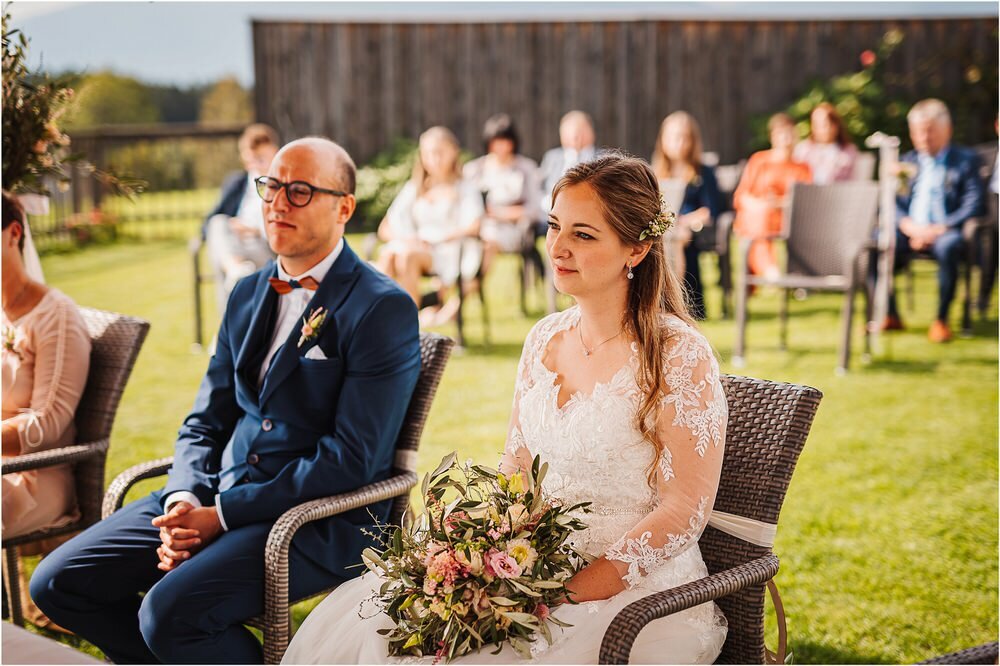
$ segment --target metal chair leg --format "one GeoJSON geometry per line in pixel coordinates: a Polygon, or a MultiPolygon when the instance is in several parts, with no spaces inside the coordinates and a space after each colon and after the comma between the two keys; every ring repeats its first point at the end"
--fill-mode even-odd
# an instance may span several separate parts
{"type": "Polygon", "coordinates": [[[734,346],[733,363],[735,367],[742,367],[745,363],[744,352],[745,354],[745,341],[746,327],[748,316],[748,299],[750,286],[748,282],[747,275],[744,275],[744,279],[736,290],[736,337],[734,346]]]}
{"type": "Polygon", "coordinates": [[[191,243],[190,248],[190,253],[193,260],[194,316],[194,324],[195,328],[194,335],[195,345],[200,349],[203,345],[203,341],[202,332],[203,328],[202,321],[202,309],[201,286],[203,280],[200,270],[200,255],[199,251],[201,244],[196,241],[191,243]]]}
{"type": "Polygon", "coordinates": [[[836,370],[837,374],[845,374],[848,369],[851,345],[851,333],[854,310],[855,289],[853,285],[847,290],[843,307],[841,327],[841,338],[839,347],[838,364],[836,370]]]}
{"type": "Polygon", "coordinates": [[[781,290],[782,292],[779,305],[779,347],[782,351],[786,351],[788,347],[788,313],[790,294],[790,290],[786,288],[781,290]]]}

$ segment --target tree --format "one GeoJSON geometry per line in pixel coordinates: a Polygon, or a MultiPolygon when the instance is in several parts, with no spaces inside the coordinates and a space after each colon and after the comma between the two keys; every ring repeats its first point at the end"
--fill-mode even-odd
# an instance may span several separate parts
{"type": "Polygon", "coordinates": [[[153,123],[160,121],[159,110],[148,87],[134,78],[119,75],[109,71],[104,71],[84,76],[80,85],[72,111],[67,114],[67,127],[80,128],[109,124],[130,124],[153,123]]]}
{"type": "Polygon", "coordinates": [[[253,119],[253,111],[249,92],[241,86],[234,77],[227,77],[218,81],[207,91],[202,99],[199,115],[200,123],[250,123],[253,119]]]}

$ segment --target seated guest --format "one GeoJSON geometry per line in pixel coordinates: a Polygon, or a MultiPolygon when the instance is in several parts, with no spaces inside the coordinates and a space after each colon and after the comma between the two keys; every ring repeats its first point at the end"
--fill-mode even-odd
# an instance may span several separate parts
{"type": "Polygon", "coordinates": [[[246,128],[237,143],[245,171],[236,173],[229,177],[223,186],[220,199],[205,221],[202,232],[203,238],[207,241],[209,258],[215,274],[220,313],[224,308],[229,293],[238,280],[256,271],[274,257],[266,239],[260,201],[253,183],[254,178],[267,174],[271,161],[278,150],[279,140],[276,132],[269,125],[253,124],[246,128]]]}
{"type": "Polygon", "coordinates": [[[832,104],[824,102],[815,107],[810,116],[810,136],[796,145],[793,154],[793,160],[808,164],[811,168],[813,183],[820,184],[852,180],[858,151],[852,142],[842,119],[832,104]]]}
{"type": "MultiPolygon", "coordinates": [[[[75,437],[74,415],[87,381],[91,346],[89,334],[74,302],[61,292],[29,279],[22,260],[26,225],[23,209],[11,195],[4,191],[2,198],[2,298],[3,302],[2,399],[2,455],[6,457],[72,445],[75,437]]],[[[4,474],[2,478],[2,532],[5,539],[43,529],[59,527],[78,519],[72,465],[65,464],[32,471],[4,474]]]]}
{"type": "MultiPolygon", "coordinates": [[[[421,366],[416,312],[408,296],[358,258],[344,240],[344,230],[355,209],[356,170],[352,159],[338,144],[313,136],[284,146],[255,188],[262,200],[267,234],[278,259],[236,285],[218,330],[218,342],[189,415],[181,425],[166,486],[132,502],[52,552],[34,571],[29,592],[39,607],[55,621],[101,649],[110,661],[120,664],[263,664],[262,644],[244,624],[265,610],[265,547],[275,522],[288,510],[310,500],[339,495],[390,477],[396,442],[421,366]]],[[[360,573],[355,566],[364,549],[375,545],[376,526],[389,519],[390,502],[382,501],[302,525],[288,551],[288,595],[292,600],[312,596],[360,573]]]]}
{"type": "Polygon", "coordinates": [[[676,229],[671,231],[683,246],[685,290],[691,314],[700,320],[706,317],[703,289],[699,264],[699,250],[693,240],[693,235],[714,221],[720,211],[720,198],[714,170],[702,162],[702,144],[700,128],[694,117],[683,111],[677,111],[666,117],[662,123],[653,151],[651,162],[654,172],[659,180],[677,179],[686,184],[683,202],[679,205],[676,229]]]}
{"type": "MultiPolygon", "coordinates": [[[[948,311],[955,294],[963,245],[962,228],[967,219],[983,214],[983,188],[979,172],[979,159],[973,150],[951,144],[952,128],[950,113],[944,103],[936,99],[925,99],[914,105],[907,116],[910,136],[914,149],[902,156],[900,169],[909,179],[905,191],[897,196],[897,230],[895,268],[906,265],[914,251],[929,254],[938,262],[939,297],[937,315],[928,332],[931,342],[945,342],[953,337],[948,322],[948,311]]],[[[887,330],[903,329],[893,294],[890,298],[888,316],[882,327],[887,330]]]]}
{"type": "Polygon", "coordinates": [[[535,224],[540,217],[540,183],[537,163],[518,153],[519,143],[518,135],[512,120],[507,114],[497,114],[486,121],[483,133],[485,155],[466,164],[463,170],[465,180],[479,189],[485,197],[486,214],[483,219],[480,235],[484,242],[484,274],[497,252],[520,253],[537,267],[539,276],[544,271],[541,257],[535,246],[535,224]]]}
{"type": "Polygon", "coordinates": [[[776,278],[779,270],[772,237],[780,233],[782,226],[783,208],[791,185],[795,182],[811,182],[811,173],[808,165],[794,160],[792,154],[795,141],[795,129],[793,121],[787,114],[779,113],[772,116],[768,123],[771,149],[757,152],[750,157],[734,195],[734,206],[736,213],[734,224],[734,232],[741,237],[753,239],[748,259],[750,273],[776,278]]]}
{"type": "MultiPolygon", "coordinates": [[[[547,212],[551,207],[551,196],[554,186],[567,170],[579,163],[593,160],[598,154],[595,144],[595,134],[592,121],[589,115],[582,111],[574,110],[565,114],[560,121],[559,133],[561,145],[546,152],[540,166],[543,194],[542,203],[543,211],[547,212]]],[[[547,231],[547,221],[542,225],[547,231]]]]}
{"type": "Polygon", "coordinates": [[[434,274],[439,282],[438,301],[421,312],[421,323],[432,326],[449,321],[457,312],[459,304],[457,296],[445,301],[449,288],[455,285],[460,273],[466,285],[476,279],[482,260],[482,250],[476,239],[485,210],[481,193],[474,185],[463,180],[460,161],[460,146],[452,131],[438,125],[421,134],[412,176],[390,206],[378,230],[379,239],[387,243],[382,248],[375,266],[402,286],[419,306],[421,302],[420,281],[422,276],[434,274]]]}

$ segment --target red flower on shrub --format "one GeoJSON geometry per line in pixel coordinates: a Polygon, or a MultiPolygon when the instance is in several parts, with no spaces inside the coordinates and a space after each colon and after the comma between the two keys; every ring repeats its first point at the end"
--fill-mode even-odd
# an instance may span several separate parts
{"type": "Polygon", "coordinates": [[[861,63],[863,67],[869,67],[873,65],[876,61],[876,54],[871,50],[866,50],[861,53],[859,58],[861,63]]]}

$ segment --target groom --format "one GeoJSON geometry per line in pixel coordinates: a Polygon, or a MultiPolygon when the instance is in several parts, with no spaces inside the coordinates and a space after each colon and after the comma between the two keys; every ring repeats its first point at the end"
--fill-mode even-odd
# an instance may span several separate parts
{"type": "MultiPolygon", "coordinates": [[[[50,618],[98,646],[116,663],[261,663],[261,645],[241,623],[263,611],[264,547],[272,524],[283,512],[304,501],[348,491],[387,477],[392,471],[394,444],[420,369],[417,314],[410,296],[357,258],[343,240],[344,228],[354,210],[355,166],[344,149],[327,139],[306,138],[288,144],[276,155],[267,177],[258,181],[268,241],[278,260],[236,284],[221,323],[217,345],[192,410],[179,431],[173,467],[165,488],[134,502],[57,549],[42,561],[31,580],[31,597],[50,618]]],[[[296,535],[290,552],[290,599],[325,589],[354,574],[373,522],[367,510],[385,520],[388,501],[305,525],[296,535]]]]}

